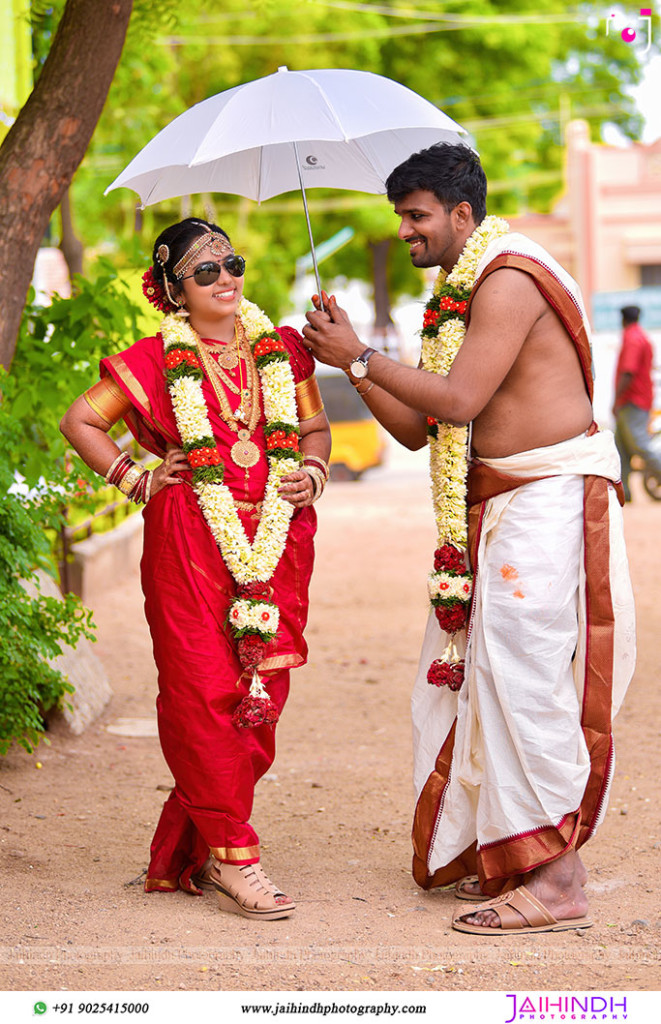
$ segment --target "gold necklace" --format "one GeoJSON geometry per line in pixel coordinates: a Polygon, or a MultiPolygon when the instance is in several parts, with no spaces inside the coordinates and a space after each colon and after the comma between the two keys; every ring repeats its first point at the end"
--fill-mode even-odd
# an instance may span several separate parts
{"type": "Polygon", "coordinates": [[[246,484],[249,469],[258,463],[262,453],[251,437],[257,424],[260,412],[259,401],[259,380],[251,352],[246,354],[246,363],[248,380],[245,388],[240,388],[244,397],[248,392],[250,404],[249,415],[244,429],[239,426],[238,418],[232,410],[229,401],[222,385],[224,382],[220,375],[222,371],[217,366],[209,351],[205,351],[205,346],[195,331],[196,345],[204,368],[218,400],[221,416],[230,428],[237,433],[238,440],[231,446],[230,453],[233,463],[246,470],[246,484]]]}
{"type": "MultiPolygon", "coordinates": [[[[207,350],[213,353],[216,357],[217,365],[227,370],[235,369],[239,362],[238,345],[235,350],[229,343],[213,343],[205,346],[207,350]]],[[[236,326],[235,328],[235,341],[236,339],[236,326]]]]}

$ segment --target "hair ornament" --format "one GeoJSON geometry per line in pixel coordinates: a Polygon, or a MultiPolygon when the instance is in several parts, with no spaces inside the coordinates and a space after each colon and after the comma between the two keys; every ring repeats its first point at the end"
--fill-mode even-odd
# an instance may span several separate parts
{"type": "Polygon", "coordinates": [[[218,232],[214,232],[205,225],[201,225],[204,229],[203,233],[194,240],[183,256],[173,268],[173,272],[176,278],[181,279],[189,267],[204,249],[208,248],[213,255],[220,256],[226,253],[234,254],[234,250],[226,237],[218,232]]]}
{"type": "Polygon", "coordinates": [[[155,278],[152,266],[142,275],[142,287],[143,293],[147,299],[155,308],[164,313],[171,311],[171,303],[164,289],[155,278]]]}

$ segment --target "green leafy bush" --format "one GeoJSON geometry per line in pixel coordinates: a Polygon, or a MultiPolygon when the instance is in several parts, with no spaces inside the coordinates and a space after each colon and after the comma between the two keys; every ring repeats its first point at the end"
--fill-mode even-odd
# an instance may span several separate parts
{"type": "Polygon", "coordinates": [[[3,384],[5,402],[13,419],[21,428],[23,439],[12,454],[12,465],[32,487],[41,479],[62,484],[68,494],[82,490],[76,481],[81,478],[97,489],[101,480],[77,458],[67,458],[67,444],[59,429],[60,418],[72,402],[98,379],[99,360],[132,344],[150,330],[145,328],[144,308],[133,300],[129,283],[119,275],[109,259],[99,258],[95,265],[95,275],[93,280],[76,274],[74,295],[70,298],[54,297],[50,306],[35,304],[32,291],[25,310],[10,375],[3,384]]]}
{"type": "MultiPolygon", "coordinates": [[[[0,754],[5,754],[14,739],[31,753],[43,735],[45,727],[43,715],[62,702],[74,690],[62,674],[50,666],[46,660],[61,653],[63,644],[74,646],[82,635],[93,640],[91,614],[74,595],[67,595],[63,601],[41,595],[31,597],[21,584],[21,580],[37,582],[35,567],[50,568],[50,549],[45,529],[59,517],[62,496],[50,489],[42,488],[40,493],[23,496],[9,492],[16,479],[10,464],[25,443],[21,428],[12,418],[0,393],[0,451],[4,454],[0,464],[0,754]]],[[[0,391],[6,382],[6,376],[0,376],[0,391]]]]}
{"type": "Polygon", "coordinates": [[[60,419],[73,400],[97,380],[99,359],[130,345],[145,333],[142,307],[132,300],[130,285],[119,277],[111,262],[101,259],[96,262],[94,279],[76,277],[74,296],[66,300],[56,296],[49,307],[34,303],[34,292],[29,297],[10,374],[0,374],[0,663],[0,754],[5,754],[13,739],[31,752],[44,734],[44,714],[65,699],[73,690],[62,674],[46,663],[61,652],[62,643],[73,647],[82,635],[94,640],[91,613],[71,594],[62,601],[40,595],[32,598],[21,585],[21,579],[36,582],[35,567],[57,575],[51,543],[71,513],[91,512],[108,501],[97,493],[106,484],[70,451],[59,429],[60,419]],[[27,497],[10,493],[18,472],[23,480],[27,497]]]}

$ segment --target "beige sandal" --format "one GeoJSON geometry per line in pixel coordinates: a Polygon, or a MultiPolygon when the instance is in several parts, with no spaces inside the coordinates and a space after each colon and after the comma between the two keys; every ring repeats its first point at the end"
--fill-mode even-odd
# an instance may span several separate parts
{"type": "Polygon", "coordinates": [[[267,920],[274,920],[290,916],[296,909],[295,903],[275,886],[265,874],[259,862],[252,864],[239,866],[214,860],[209,871],[209,878],[217,893],[219,906],[221,910],[242,915],[248,918],[257,918],[267,920]]]}
{"type": "Polygon", "coordinates": [[[191,875],[191,881],[197,888],[209,891],[213,891],[215,887],[211,875],[211,869],[213,864],[213,860],[210,856],[204,863],[197,874],[191,875]]]}

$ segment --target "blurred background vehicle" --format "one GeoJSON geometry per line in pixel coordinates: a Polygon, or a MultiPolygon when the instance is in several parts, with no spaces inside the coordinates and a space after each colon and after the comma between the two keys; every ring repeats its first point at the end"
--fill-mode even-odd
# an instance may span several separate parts
{"type": "Polygon", "coordinates": [[[316,374],[325,408],[331,427],[332,447],[330,461],[331,479],[339,481],[358,480],[366,470],[382,464],[385,450],[385,438],[381,428],[349,381],[344,372],[338,368],[317,364],[316,374]]]}

